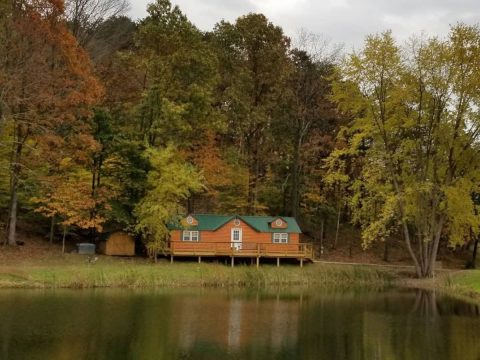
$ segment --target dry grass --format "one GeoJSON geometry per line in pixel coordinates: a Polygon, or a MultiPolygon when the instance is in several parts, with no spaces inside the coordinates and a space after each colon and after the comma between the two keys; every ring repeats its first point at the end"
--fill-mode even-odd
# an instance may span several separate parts
{"type": "Polygon", "coordinates": [[[395,271],[370,267],[317,264],[308,264],[302,268],[297,265],[283,265],[279,267],[271,265],[262,265],[258,270],[255,266],[237,265],[233,267],[215,263],[177,262],[171,264],[165,260],[155,264],[144,258],[122,258],[98,255],[96,263],[90,263],[87,256],[67,253],[62,255],[58,245],[51,245],[41,240],[30,240],[26,246],[14,248],[4,247],[0,248],[0,287],[21,288],[78,288],[101,287],[159,287],[163,286],[176,287],[194,286],[213,287],[253,287],[298,285],[307,286],[340,286],[349,287],[354,286],[383,287],[389,285],[396,277],[395,271]]]}

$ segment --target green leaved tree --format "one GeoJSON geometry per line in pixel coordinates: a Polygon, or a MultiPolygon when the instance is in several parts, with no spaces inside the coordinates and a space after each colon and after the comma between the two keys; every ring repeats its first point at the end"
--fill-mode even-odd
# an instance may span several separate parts
{"type": "Polygon", "coordinates": [[[418,277],[432,277],[441,239],[447,239],[451,246],[462,244],[469,235],[470,230],[479,231],[479,218],[475,214],[471,195],[480,184],[480,117],[478,111],[480,96],[480,30],[477,26],[458,25],[453,26],[447,39],[416,39],[411,41],[403,51],[395,42],[390,32],[367,37],[364,48],[347,59],[342,69],[342,77],[334,85],[335,98],[342,110],[354,116],[349,147],[350,151],[362,152],[364,166],[354,190],[357,206],[352,207],[354,213],[365,212],[365,208],[377,206],[376,217],[356,216],[363,225],[363,239],[365,247],[372,241],[382,238],[396,227],[401,230],[418,277]]]}
{"type": "Polygon", "coordinates": [[[222,111],[227,115],[229,123],[228,138],[233,141],[236,147],[245,159],[245,164],[248,169],[248,197],[247,212],[253,214],[265,210],[266,204],[261,201],[262,186],[268,177],[269,165],[276,154],[272,154],[272,125],[274,114],[279,106],[279,100],[285,87],[290,67],[288,53],[290,40],[285,36],[281,28],[272,24],[263,14],[248,14],[237,19],[234,24],[223,21],[217,24],[212,35],[212,41],[215,45],[220,62],[221,81],[218,87],[218,96],[222,111]]]}
{"type": "Polygon", "coordinates": [[[148,174],[146,194],[136,206],[134,212],[138,221],[135,229],[141,234],[146,244],[149,255],[155,257],[166,250],[169,233],[167,226],[168,222],[173,221],[186,210],[182,204],[194,193],[204,190],[202,175],[191,165],[185,162],[180,156],[176,148],[172,144],[163,149],[150,148],[146,150],[146,155],[150,162],[151,168],[148,174]]]}

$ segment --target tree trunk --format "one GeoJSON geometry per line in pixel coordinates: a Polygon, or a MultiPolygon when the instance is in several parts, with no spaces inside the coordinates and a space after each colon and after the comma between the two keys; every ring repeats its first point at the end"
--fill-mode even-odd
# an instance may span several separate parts
{"type": "Polygon", "coordinates": [[[23,145],[27,135],[23,137],[19,125],[17,125],[16,132],[16,143],[13,150],[10,167],[11,167],[10,178],[10,207],[9,212],[8,235],[7,241],[8,245],[16,245],[16,226],[17,222],[18,200],[18,187],[21,167],[20,166],[20,162],[23,145]]]}
{"type": "Polygon", "coordinates": [[[53,244],[54,231],[55,223],[55,215],[53,215],[51,219],[51,224],[50,229],[49,240],[50,244],[53,244]]]}
{"type": "Polygon", "coordinates": [[[407,246],[407,249],[411,257],[414,262],[414,265],[417,277],[420,278],[422,277],[422,270],[420,266],[420,264],[415,254],[411,245],[410,233],[409,232],[407,223],[403,220],[402,224],[404,239],[407,246]]]}
{"type": "Polygon", "coordinates": [[[324,238],[325,220],[323,217],[320,221],[320,241],[323,242],[324,238]]]}
{"type": "Polygon", "coordinates": [[[300,155],[301,139],[295,142],[294,153],[292,168],[292,184],[291,191],[290,208],[290,212],[291,216],[295,218],[298,216],[299,200],[300,166],[300,155]]]}
{"type": "Polygon", "coordinates": [[[187,213],[189,214],[193,214],[195,211],[195,202],[193,196],[191,196],[187,198],[187,213]]]}
{"type": "Polygon", "coordinates": [[[388,262],[389,262],[389,238],[387,237],[384,242],[384,248],[383,261],[388,262]]]}
{"type": "Polygon", "coordinates": [[[480,239],[480,236],[477,236],[475,239],[473,251],[471,260],[470,261],[468,265],[467,263],[467,267],[470,268],[475,269],[476,267],[476,259],[477,255],[478,243],[480,239]]]}
{"type": "Polygon", "coordinates": [[[341,210],[341,202],[339,202],[338,209],[337,223],[336,227],[336,231],[334,243],[333,249],[336,249],[338,241],[339,229],[340,224],[341,210]]]}
{"type": "Polygon", "coordinates": [[[444,217],[441,217],[438,222],[438,223],[434,229],[436,229],[434,233],[432,242],[428,245],[431,247],[426,260],[426,266],[423,272],[423,277],[434,277],[434,269],[438,253],[439,244],[443,227],[444,221],[444,217]]]}
{"type": "Polygon", "coordinates": [[[253,167],[250,167],[249,172],[248,196],[248,211],[249,215],[256,215],[257,203],[258,180],[259,176],[259,168],[260,166],[258,156],[255,155],[253,161],[254,162],[253,167]]]}
{"type": "Polygon", "coordinates": [[[62,254],[66,253],[65,252],[65,247],[66,233],[67,229],[66,226],[63,226],[63,230],[62,245],[62,254]]]}
{"type": "Polygon", "coordinates": [[[18,201],[17,196],[17,184],[16,186],[17,181],[15,179],[13,184],[12,185],[11,193],[10,214],[8,226],[8,236],[7,241],[8,245],[12,245],[12,246],[16,245],[16,234],[17,212],[18,201]]]}

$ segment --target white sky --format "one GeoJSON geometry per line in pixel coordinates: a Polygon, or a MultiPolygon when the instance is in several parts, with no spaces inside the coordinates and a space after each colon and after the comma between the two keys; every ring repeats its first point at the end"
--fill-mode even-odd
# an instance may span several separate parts
{"type": "MultiPolygon", "coordinates": [[[[366,35],[389,29],[393,30],[393,35],[400,41],[405,40],[413,34],[418,34],[422,31],[430,35],[444,35],[448,33],[449,25],[461,22],[472,24],[480,22],[480,0],[173,0],[194,24],[202,30],[211,30],[215,23],[223,19],[232,22],[239,16],[252,12],[260,12],[266,15],[273,23],[282,27],[288,36],[295,37],[302,28],[310,32],[327,37],[335,43],[343,43],[347,51],[351,49],[360,47],[366,35]]],[[[146,6],[152,0],[131,0],[130,16],[136,19],[144,17],[146,13],[146,6]]]]}

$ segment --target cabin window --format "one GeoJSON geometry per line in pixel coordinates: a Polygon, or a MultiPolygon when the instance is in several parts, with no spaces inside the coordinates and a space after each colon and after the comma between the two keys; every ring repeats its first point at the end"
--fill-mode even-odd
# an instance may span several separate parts
{"type": "Polygon", "coordinates": [[[238,229],[233,229],[232,235],[233,239],[233,241],[240,241],[240,231],[242,230],[238,229]]]}
{"type": "Polygon", "coordinates": [[[288,243],[288,233],[273,233],[273,243],[283,244],[288,243]]]}
{"type": "Polygon", "coordinates": [[[197,231],[183,231],[182,238],[183,241],[193,241],[198,242],[199,240],[199,232],[197,231]]]}

